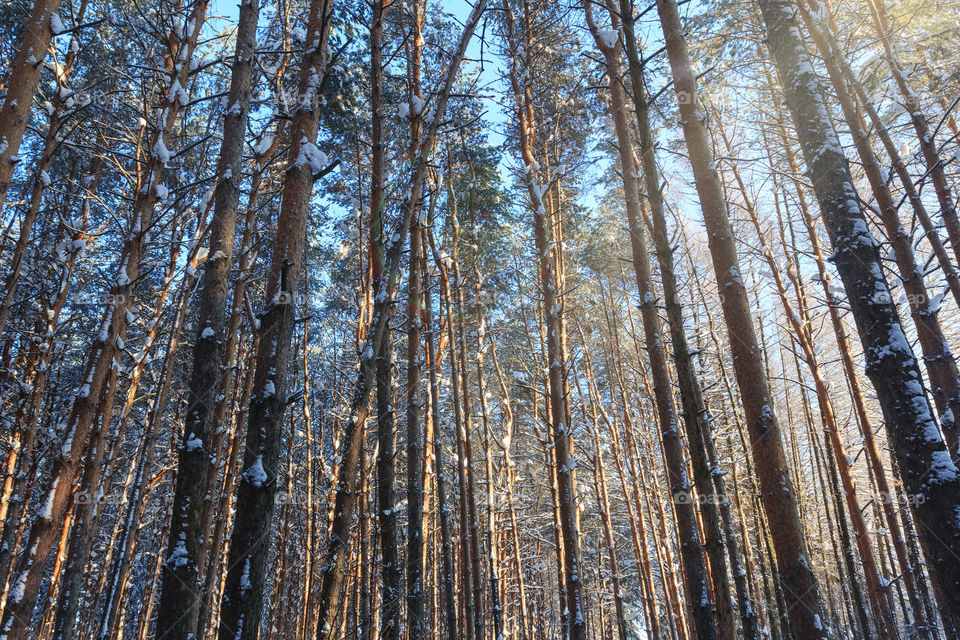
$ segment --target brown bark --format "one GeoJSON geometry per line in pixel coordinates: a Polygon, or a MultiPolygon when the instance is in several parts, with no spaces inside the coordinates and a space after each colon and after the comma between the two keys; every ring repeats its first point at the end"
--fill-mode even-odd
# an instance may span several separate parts
{"type": "MultiPolygon", "coordinates": [[[[594,444],[592,464],[595,490],[603,529],[604,542],[607,551],[610,575],[610,579],[616,617],[617,637],[621,640],[628,640],[627,623],[624,610],[619,564],[614,536],[605,466],[601,448],[597,409],[592,392],[589,397],[591,436],[594,444]]],[[[579,380],[575,379],[585,415],[587,403],[579,386],[579,380]]],[[[587,349],[587,343],[582,328],[577,326],[582,345],[587,349]]]]}
{"type": "MultiPolygon", "coordinates": [[[[632,143],[626,116],[626,101],[622,85],[614,80],[610,82],[611,109],[617,137],[633,263],[646,349],[653,381],[653,388],[664,458],[676,515],[676,522],[684,572],[687,604],[692,609],[695,632],[699,639],[718,638],[718,632],[710,596],[710,585],[694,507],[693,485],[687,474],[683,445],[678,426],[678,421],[656,302],[657,298],[654,288],[640,208],[632,143]]],[[[620,43],[611,48],[603,42],[593,21],[591,8],[588,2],[585,7],[588,25],[606,61],[607,77],[620,78],[620,43]]],[[[725,627],[730,638],[733,630],[727,607],[725,627]]],[[[722,597],[729,602],[724,578],[722,597]]],[[[615,21],[615,12],[609,13],[615,21]]]]}
{"type": "Polygon", "coordinates": [[[504,640],[503,616],[501,592],[500,561],[498,554],[498,547],[495,532],[497,515],[495,511],[495,482],[493,464],[492,430],[488,402],[488,395],[484,373],[484,362],[486,323],[482,301],[482,280],[478,269],[475,264],[474,273],[476,284],[475,298],[477,329],[477,355],[476,359],[478,390],[483,424],[483,439],[487,506],[486,513],[487,519],[485,533],[487,548],[487,558],[489,582],[490,610],[492,617],[493,640],[504,640]]]}
{"type": "MultiPolygon", "coordinates": [[[[332,525],[328,540],[326,558],[321,571],[321,590],[318,603],[319,614],[318,637],[322,640],[336,635],[335,621],[339,608],[349,546],[350,530],[355,500],[354,491],[357,484],[359,452],[362,445],[360,425],[364,423],[368,414],[367,403],[372,385],[375,366],[373,354],[387,335],[387,310],[392,301],[384,290],[382,295],[375,296],[371,327],[360,355],[360,369],[351,399],[349,417],[343,431],[343,453],[336,489],[332,525]]],[[[457,47],[452,56],[436,100],[434,116],[421,143],[410,183],[411,198],[403,202],[397,237],[402,238],[407,236],[417,206],[416,197],[427,173],[427,160],[444,114],[453,83],[468,43],[486,6],[486,0],[479,0],[466,23],[457,47]]],[[[386,272],[391,279],[396,277],[403,242],[396,242],[389,247],[386,258],[386,272]]]]}
{"type": "MultiPolygon", "coordinates": [[[[54,463],[44,509],[31,527],[28,545],[30,552],[21,562],[14,580],[15,592],[4,612],[0,627],[5,629],[9,640],[17,640],[24,637],[50,552],[56,537],[56,525],[72,503],[71,482],[76,472],[94,418],[96,401],[115,368],[114,358],[127,330],[127,314],[134,286],[139,276],[141,259],[145,250],[146,234],[150,225],[157,200],[157,189],[165,163],[160,153],[152,152],[142,185],[138,185],[132,208],[130,226],[121,256],[118,277],[111,289],[98,334],[93,341],[83,372],[84,383],[76,397],[66,423],[66,440],[54,463]]],[[[194,47],[206,14],[207,0],[197,0],[191,7],[192,31],[183,42],[171,36],[172,45],[167,67],[175,82],[185,81],[194,47]]],[[[172,100],[165,100],[165,117],[153,137],[153,150],[163,145],[164,138],[173,128],[182,106],[175,94],[172,100]]],[[[49,33],[45,22],[43,33],[49,33]]]]}
{"type": "Polygon", "coordinates": [[[919,532],[945,625],[951,634],[960,620],[960,591],[954,588],[960,577],[960,565],[947,557],[949,549],[960,542],[960,522],[950,517],[960,505],[960,474],[951,458],[922,387],[919,366],[907,340],[880,267],[877,243],[867,228],[848,165],[823,103],[820,82],[809,63],[810,59],[795,22],[795,9],[783,0],[759,0],[788,104],[796,123],[805,160],[809,166],[821,212],[834,249],[834,261],[839,272],[863,343],[868,376],[873,381],[908,494],[924,497],[922,502],[916,499],[912,509],[920,523],[919,532]]]}
{"type": "Polygon", "coordinates": [[[563,611],[567,612],[567,627],[565,631],[572,640],[583,640],[586,636],[586,623],[583,602],[582,570],[580,566],[579,539],[571,448],[571,431],[565,401],[566,362],[562,347],[562,327],[560,323],[563,311],[556,265],[558,245],[552,238],[552,227],[543,201],[552,184],[541,182],[539,165],[533,154],[536,138],[533,102],[528,82],[521,88],[519,73],[534,73],[531,67],[519,68],[521,58],[530,64],[531,46],[529,7],[524,3],[526,45],[521,52],[511,7],[505,2],[503,6],[505,17],[505,39],[509,50],[510,77],[517,117],[520,124],[519,150],[527,172],[526,176],[529,205],[533,212],[534,233],[546,336],[546,364],[548,371],[549,412],[555,458],[559,513],[563,552],[563,582],[566,601],[563,611]]]}
{"type": "Polygon", "coordinates": [[[219,625],[219,638],[253,639],[259,635],[277,480],[282,419],[287,403],[287,369],[290,363],[290,350],[303,257],[307,216],[314,179],[314,167],[306,162],[307,145],[313,145],[317,137],[319,96],[327,69],[327,45],[331,0],[312,0],[309,11],[306,42],[313,43],[304,53],[298,90],[299,108],[295,111],[291,124],[291,142],[283,185],[277,229],[265,293],[266,305],[258,320],[258,348],[248,415],[248,426],[237,498],[237,516],[231,538],[229,559],[219,625]]]}
{"type": "Polygon", "coordinates": [[[770,530],[794,638],[829,637],[829,632],[823,628],[823,610],[819,587],[810,564],[793,484],[788,472],[781,435],[751,317],[721,183],[717,174],[703,115],[696,92],[696,82],[689,59],[676,3],[672,0],[658,0],[657,5],[679,106],[681,121],[698,194],[707,229],[709,245],[727,327],[737,382],[739,387],[761,492],[761,499],[768,521],[777,524],[770,530]]]}
{"type": "MultiPolygon", "coordinates": [[[[394,310],[390,306],[387,310],[387,335],[375,352],[376,365],[377,455],[376,464],[377,486],[377,503],[376,520],[379,534],[381,579],[383,588],[380,625],[380,636],[385,640],[398,640],[401,633],[402,593],[402,571],[398,540],[398,513],[395,484],[396,466],[396,445],[395,416],[393,406],[393,348],[389,326],[394,310]]],[[[371,186],[368,254],[372,269],[372,291],[393,296],[392,284],[384,275],[385,227],[385,141],[383,133],[383,110],[382,99],[383,65],[382,61],[384,13],[390,1],[383,0],[373,3],[373,13],[369,36],[371,56],[371,186]]],[[[411,255],[411,264],[417,260],[411,255]]]]}
{"type": "MultiPolygon", "coordinates": [[[[409,629],[409,640],[424,640],[426,636],[424,568],[425,559],[424,532],[425,491],[424,463],[425,421],[420,402],[420,383],[422,360],[422,334],[424,315],[423,283],[425,258],[423,244],[424,231],[420,222],[420,212],[416,213],[417,220],[410,226],[409,288],[407,306],[407,387],[406,391],[407,409],[407,490],[408,532],[406,571],[407,624],[409,629]]],[[[420,60],[423,43],[422,30],[425,7],[416,0],[413,4],[413,28],[412,47],[408,54],[408,61],[411,67],[410,86],[412,93],[422,99],[420,71],[420,60]]],[[[416,151],[413,143],[419,136],[420,114],[410,108],[411,151],[416,151]]],[[[431,201],[431,207],[437,202],[434,197],[431,201]]]]}
{"type": "MultiPolygon", "coordinates": [[[[443,476],[444,468],[442,444],[439,439],[440,435],[441,420],[439,390],[439,356],[442,347],[436,343],[433,325],[432,287],[424,286],[424,293],[426,352],[428,361],[431,413],[434,429],[434,440],[432,444],[435,460],[435,473],[438,515],[441,543],[442,573],[440,579],[443,591],[444,614],[443,619],[446,624],[446,637],[450,640],[459,638],[454,590],[454,572],[453,553],[447,501],[446,483],[443,476]]],[[[428,272],[424,267],[423,272],[426,280],[428,272]]],[[[425,229],[422,233],[426,235],[425,229]]]]}
{"type": "Polygon", "coordinates": [[[235,51],[228,102],[231,106],[224,116],[223,135],[217,169],[217,182],[207,261],[204,267],[189,392],[185,429],[177,463],[177,482],[172,507],[166,560],[163,564],[156,635],[178,640],[185,640],[196,633],[203,593],[200,566],[203,541],[209,533],[204,529],[203,502],[208,499],[210,466],[217,466],[219,454],[214,435],[220,425],[214,421],[218,395],[221,388],[222,365],[225,344],[231,338],[226,333],[228,316],[226,306],[232,260],[242,167],[241,162],[253,80],[259,0],[246,0],[240,7],[235,51]]]}
{"type": "Polygon", "coordinates": [[[0,107],[0,209],[2,209],[15,167],[19,163],[18,152],[29,118],[34,95],[48,50],[53,36],[51,17],[60,7],[60,0],[42,0],[34,3],[11,68],[5,99],[0,107]]]}

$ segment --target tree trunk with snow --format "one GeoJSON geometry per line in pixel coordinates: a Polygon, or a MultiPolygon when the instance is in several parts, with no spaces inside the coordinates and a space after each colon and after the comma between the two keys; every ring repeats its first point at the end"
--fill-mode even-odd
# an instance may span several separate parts
{"type": "MultiPolygon", "coordinates": [[[[670,489],[677,518],[677,531],[684,568],[687,604],[692,610],[697,638],[707,639],[719,637],[709,593],[711,589],[693,501],[693,485],[688,477],[685,458],[662,335],[645,235],[641,221],[640,198],[638,193],[633,148],[626,113],[626,101],[622,85],[613,80],[610,85],[611,110],[617,138],[633,264],[647,355],[649,361],[665,465],[669,476],[670,489]]],[[[588,2],[585,6],[587,22],[606,63],[607,77],[619,78],[621,74],[619,60],[621,49],[619,41],[604,38],[610,31],[602,34],[593,20],[591,7],[588,2]]],[[[726,606],[725,626],[728,630],[726,637],[731,637],[733,632],[729,606],[726,606]]],[[[722,579],[723,591],[716,595],[729,603],[726,576],[722,579]]],[[[614,32],[617,26],[615,14],[610,11],[614,32]]],[[[691,447],[702,447],[701,442],[691,442],[691,447]]],[[[714,570],[722,571],[726,563],[714,570]]]]}
{"type": "MultiPolygon", "coordinates": [[[[341,588],[344,581],[357,484],[359,451],[362,446],[362,426],[368,415],[367,405],[375,371],[373,354],[387,334],[387,311],[392,302],[387,292],[375,296],[371,327],[360,355],[360,368],[351,400],[349,416],[343,430],[342,441],[343,453],[336,487],[332,526],[329,533],[325,560],[321,570],[321,588],[318,603],[319,615],[318,640],[336,638],[337,630],[335,624],[341,599],[341,588]]],[[[426,176],[428,157],[445,111],[447,102],[468,43],[486,7],[486,0],[479,0],[471,13],[461,34],[458,45],[449,61],[445,76],[438,91],[432,117],[427,123],[426,131],[419,147],[410,182],[411,199],[403,201],[397,237],[402,239],[407,235],[418,204],[415,198],[426,176]]],[[[387,248],[385,263],[388,278],[395,278],[404,242],[398,240],[387,248]]]]}
{"type": "Polygon", "coordinates": [[[877,243],[867,228],[847,162],[823,102],[821,88],[795,20],[795,8],[785,0],[758,0],[790,110],[797,125],[800,142],[834,251],[834,261],[841,276],[864,349],[867,373],[874,384],[914,514],[920,523],[919,534],[948,633],[954,633],[960,620],[960,567],[949,550],[960,545],[960,523],[955,516],[960,504],[960,475],[951,458],[923,389],[919,367],[892,302],[889,286],[882,275],[877,243]]]}
{"type": "Polygon", "coordinates": [[[553,445],[552,452],[556,462],[556,482],[560,536],[563,552],[563,574],[561,583],[564,589],[566,626],[565,632],[570,640],[583,640],[586,636],[586,627],[579,545],[579,535],[573,467],[571,431],[565,404],[565,382],[567,366],[561,340],[562,328],[560,322],[564,307],[558,286],[557,259],[558,244],[554,242],[551,221],[544,203],[544,197],[553,186],[542,182],[538,163],[534,156],[535,132],[534,109],[529,83],[522,79],[521,75],[535,72],[529,65],[532,45],[531,23],[528,5],[524,3],[524,28],[518,33],[510,6],[504,1],[506,44],[509,50],[511,87],[520,128],[519,151],[526,170],[528,205],[533,212],[534,236],[544,320],[549,411],[553,445]],[[521,32],[527,46],[520,44],[521,32]]]}
{"type": "Polygon", "coordinates": [[[332,0],[312,0],[308,16],[306,42],[310,43],[303,56],[298,89],[298,104],[291,123],[291,142],[283,185],[277,230],[265,292],[266,304],[258,319],[259,342],[248,414],[248,425],[236,506],[237,517],[232,534],[226,581],[222,600],[219,633],[221,640],[251,640],[259,636],[268,558],[272,540],[270,536],[278,477],[282,420],[287,402],[287,370],[290,364],[290,348],[297,307],[296,302],[303,260],[307,217],[315,176],[324,170],[324,159],[314,143],[317,137],[322,80],[328,71],[327,46],[332,0]]]}
{"type": "Polygon", "coordinates": [[[176,640],[185,640],[195,633],[201,606],[200,552],[208,532],[203,529],[203,501],[210,500],[208,484],[209,466],[215,464],[219,452],[212,450],[214,432],[221,426],[214,422],[221,385],[223,350],[230,337],[226,334],[228,314],[226,306],[229,287],[242,168],[241,163],[254,75],[256,36],[259,13],[259,0],[245,0],[240,7],[231,82],[217,171],[217,183],[208,254],[202,278],[196,336],[193,349],[193,368],[190,380],[185,430],[179,454],[168,545],[162,573],[156,634],[176,640]]]}
{"type": "Polygon", "coordinates": [[[894,257],[916,330],[936,409],[947,445],[955,460],[958,446],[956,416],[960,416],[960,377],[957,366],[938,319],[940,300],[930,295],[925,282],[923,268],[918,264],[913,248],[913,240],[900,221],[898,209],[875,154],[868,133],[868,128],[856,106],[844,80],[838,53],[819,26],[808,21],[815,43],[824,54],[826,66],[871,190],[874,195],[881,220],[894,253],[894,257]]]}
{"type": "Polygon", "coordinates": [[[0,109],[0,210],[3,206],[14,171],[19,161],[19,148],[29,121],[31,106],[52,38],[63,30],[64,26],[57,12],[60,5],[60,0],[39,0],[34,3],[16,54],[11,64],[5,98],[0,109]]]}
{"type": "MultiPolygon", "coordinates": [[[[406,568],[406,606],[410,640],[424,640],[427,636],[427,624],[425,607],[426,593],[424,577],[425,555],[424,525],[425,505],[425,487],[428,480],[424,475],[426,421],[431,419],[422,412],[420,383],[423,358],[422,336],[425,315],[423,291],[427,274],[422,268],[426,263],[423,244],[424,230],[422,220],[425,203],[421,203],[410,228],[409,287],[407,306],[407,385],[406,393],[407,409],[407,488],[408,534],[406,568]]],[[[423,38],[424,5],[418,0],[413,3],[413,32],[408,57],[410,67],[409,90],[412,95],[423,101],[420,70],[423,38]]],[[[414,143],[418,137],[421,126],[421,116],[416,109],[410,109],[411,152],[415,152],[414,143]]],[[[437,201],[432,198],[430,207],[437,201]]]]}
{"type": "MultiPolygon", "coordinates": [[[[440,347],[436,344],[433,317],[432,286],[424,286],[424,299],[426,335],[425,344],[428,360],[431,417],[434,428],[434,440],[432,444],[435,460],[434,476],[436,481],[437,503],[442,563],[440,580],[443,592],[444,611],[442,617],[446,624],[446,637],[450,640],[458,640],[454,575],[454,567],[448,499],[444,474],[444,459],[440,434],[440,428],[442,424],[439,391],[439,355],[440,347]]],[[[424,260],[422,271],[426,279],[428,261],[424,260]]],[[[422,235],[427,235],[426,230],[422,230],[422,235]]]]}
{"type": "Polygon", "coordinates": [[[54,463],[43,508],[31,527],[28,545],[29,552],[19,564],[9,602],[0,624],[7,634],[7,640],[20,640],[26,632],[49,555],[57,535],[56,525],[71,506],[73,499],[71,486],[95,416],[95,404],[115,367],[115,357],[125,337],[132,315],[129,310],[134,287],[140,274],[141,260],[145,251],[146,237],[158,199],[161,176],[170,156],[163,139],[173,130],[184,101],[177,89],[185,82],[194,48],[206,14],[207,0],[197,0],[192,6],[181,38],[171,33],[172,52],[166,63],[171,83],[164,87],[164,109],[152,141],[151,156],[133,201],[129,228],[119,263],[117,280],[111,288],[98,333],[93,340],[83,372],[83,384],[76,396],[66,422],[66,438],[54,463]]]}
{"type": "Polygon", "coordinates": [[[741,278],[736,246],[726,208],[722,186],[716,171],[708,134],[696,91],[696,80],[690,64],[677,5],[673,0],[657,0],[657,6],[673,77],[684,135],[708,235],[708,241],[716,277],[721,293],[721,304],[728,331],[735,372],[751,442],[761,493],[761,500],[768,520],[776,525],[770,529],[794,638],[828,637],[829,633],[824,627],[821,595],[808,555],[795,492],[787,467],[780,429],[755,333],[744,284],[741,278]]]}

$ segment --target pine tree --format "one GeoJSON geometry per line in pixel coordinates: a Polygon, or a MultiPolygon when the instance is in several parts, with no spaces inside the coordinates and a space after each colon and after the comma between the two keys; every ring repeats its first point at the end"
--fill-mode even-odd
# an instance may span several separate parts
{"type": "Polygon", "coordinates": [[[876,240],[867,227],[848,165],[824,105],[819,83],[795,20],[796,8],[782,0],[759,0],[760,6],[785,94],[798,131],[804,157],[813,178],[814,189],[834,249],[833,258],[841,278],[864,348],[867,373],[874,385],[907,492],[911,496],[913,511],[920,524],[919,532],[948,634],[957,628],[958,617],[956,564],[948,560],[950,540],[960,540],[960,523],[950,516],[960,502],[960,478],[922,388],[919,367],[892,302],[889,286],[882,274],[876,240]]]}

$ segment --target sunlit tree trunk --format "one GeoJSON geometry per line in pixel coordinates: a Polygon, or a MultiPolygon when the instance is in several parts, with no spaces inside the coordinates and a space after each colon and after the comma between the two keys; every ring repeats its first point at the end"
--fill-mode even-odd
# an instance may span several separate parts
{"type": "MultiPolygon", "coordinates": [[[[15,168],[19,160],[18,153],[23,136],[29,121],[30,112],[43,64],[54,35],[54,27],[59,18],[52,22],[52,17],[60,7],[60,0],[42,0],[34,3],[9,71],[9,82],[4,88],[6,92],[0,111],[0,209],[2,209],[15,168]]],[[[0,331],[4,328],[0,322],[0,331]]]]}
{"type": "Polygon", "coordinates": [[[245,0],[240,7],[229,98],[230,109],[225,113],[223,135],[217,169],[217,183],[207,262],[204,267],[197,325],[198,329],[193,348],[193,369],[190,382],[185,430],[177,465],[177,484],[174,496],[166,557],[163,567],[156,633],[174,640],[185,640],[196,633],[196,626],[201,607],[200,551],[208,532],[204,530],[202,514],[204,500],[209,500],[207,479],[210,465],[216,465],[219,452],[212,449],[214,433],[219,427],[213,420],[219,390],[224,347],[230,336],[226,334],[228,315],[226,305],[229,286],[242,169],[241,164],[248,112],[253,83],[259,0],[245,0]]]}
{"type": "MultiPolygon", "coordinates": [[[[21,561],[12,582],[14,586],[0,624],[10,640],[18,640],[25,635],[49,555],[57,534],[57,526],[72,503],[71,483],[78,467],[95,415],[95,405],[115,366],[115,357],[129,327],[128,312],[134,287],[139,276],[148,231],[158,198],[157,190],[166,161],[164,139],[173,129],[182,106],[179,95],[165,89],[164,116],[152,138],[151,155],[132,204],[130,227],[127,231],[116,280],[111,288],[98,332],[93,341],[83,371],[83,384],[77,394],[66,422],[64,443],[53,465],[43,508],[31,527],[27,547],[30,551],[21,561]]],[[[193,27],[182,41],[171,35],[171,54],[166,63],[171,85],[185,83],[194,48],[206,14],[207,0],[198,0],[190,6],[189,20],[193,27]]],[[[9,166],[9,157],[1,154],[0,165],[9,166]]],[[[7,113],[8,101],[2,113],[7,113]]],[[[17,136],[15,131],[7,135],[17,136]]]]}
{"type": "MultiPolygon", "coordinates": [[[[632,253],[632,258],[649,363],[666,467],[677,520],[677,530],[683,562],[687,604],[692,609],[695,631],[698,638],[708,639],[717,637],[705,557],[694,509],[693,486],[687,475],[686,465],[663,341],[649,259],[641,215],[632,143],[626,115],[626,102],[622,85],[612,80],[610,87],[611,109],[616,131],[632,253]]],[[[609,46],[602,39],[592,17],[591,7],[588,2],[585,6],[587,21],[606,62],[607,76],[614,79],[620,76],[620,43],[609,46]]],[[[728,638],[732,636],[732,621],[729,608],[725,609],[728,638]]],[[[729,599],[724,578],[722,596],[727,603],[729,599]]],[[[615,13],[610,11],[611,18],[616,20],[615,13]]],[[[700,441],[691,445],[700,447],[700,441]]],[[[613,28],[619,26],[615,20],[613,28]]]]}
{"type": "MultiPolygon", "coordinates": [[[[409,630],[409,640],[424,640],[426,636],[424,568],[425,560],[424,529],[425,487],[427,480],[424,475],[425,428],[428,417],[423,413],[420,398],[420,382],[422,362],[422,334],[424,317],[423,280],[427,275],[421,270],[424,263],[422,212],[418,211],[410,229],[409,288],[407,306],[407,387],[406,391],[407,411],[407,488],[408,532],[406,571],[407,626],[409,630]]],[[[420,61],[423,44],[422,28],[424,17],[424,6],[417,0],[412,6],[413,16],[413,32],[408,57],[410,68],[409,87],[413,94],[422,100],[420,61]]],[[[421,124],[418,109],[410,108],[411,149],[414,153],[421,124]]],[[[433,198],[431,206],[437,201],[433,198]]]]}
{"type": "Polygon", "coordinates": [[[229,560],[219,623],[219,638],[256,639],[260,630],[267,564],[269,554],[280,448],[282,420],[287,402],[287,370],[290,365],[290,350],[303,257],[307,216],[315,173],[325,170],[314,166],[317,153],[314,143],[318,131],[320,91],[327,69],[327,43],[331,0],[312,0],[308,16],[306,41],[313,44],[304,52],[298,89],[299,104],[290,126],[291,140],[274,245],[265,293],[266,304],[258,319],[259,342],[247,420],[248,425],[237,498],[237,516],[231,536],[229,560]]]}
{"type": "Polygon", "coordinates": [[[563,311],[563,302],[559,295],[555,252],[559,249],[552,239],[552,229],[543,200],[552,185],[540,182],[539,164],[533,154],[535,135],[534,109],[528,81],[521,84],[521,75],[535,72],[530,66],[521,66],[521,58],[529,65],[531,53],[529,8],[524,4],[527,46],[520,45],[511,8],[504,2],[505,37],[510,59],[510,79],[517,116],[520,123],[519,150],[527,172],[526,176],[529,207],[533,210],[535,243],[537,254],[547,352],[549,411],[553,442],[552,454],[555,458],[560,528],[563,550],[563,580],[566,602],[563,610],[567,613],[567,637],[571,640],[583,640],[586,636],[586,622],[583,606],[582,571],[580,565],[579,540],[571,447],[571,426],[568,422],[564,397],[566,365],[562,351],[560,318],[563,311]]]}
{"type": "MultiPolygon", "coordinates": [[[[373,352],[387,336],[387,308],[393,302],[385,289],[375,296],[371,327],[360,355],[360,369],[350,403],[349,416],[343,430],[342,441],[343,452],[336,488],[332,526],[329,534],[325,561],[321,570],[321,587],[318,602],[319,615],[318,638],[322,640],[336,636],[335,621],[340,605],[355,500],[354,491],[357,484],[359,451],[362,445],[362,426],[368,414],[367,403],[372,385],[375,366],[373,352]]],[[[467,20],[457,47],[451,57],[436,99],[434,115],[426,129],[409,183],[411,198],[402,202],[400,223],[396,235],[401,239],[406,237],[418,206],[417,197],[427,173],[427,161],[457,73],[468,43],[486,6],[485,0],[479,0],[467,20]]],[[[385,270],[389,278],[395,278],[404,242],[392,243],[386,253],[385,270]]]]}
{"type": "Polygon", "coordinates": [[[820,207],[834,250],[833,259],[841,277],[864,348],[867,372],[874,384],[908,495],[924,497],[913,506],[928,567],[932,576],[945,626],[951,634],[960,620],[960,565],[947,558],[948,550],[960,543],[960,523],[952,516],[960,505],[960,474],[951,459],[922,386],[919,367],[905,335],[880,266],[877,244],[867,228],[847,162],[824,106],[819,78],[815,74],[795,21],[795,10],[786,0],[759,0],[781,80],[795,123],[820,207]]]}
{"type": "Polygon", "coordinates": [[[777,524],[770,530],[794,638],[829,637],[830,633],[824,627],[822,603],[818,585],[810,563],[793,484],[787,468],[780,429],[773,407],[768,381],[763,368],[738,259],[736,246],[726,208],[722,186],[714,164],[713,154],[696,90],[696,81],[689,58],[677,7],[673,0],[658,0],[657,6],[671,68],[685,140],[708,235],[708,242],[721,295],[721,304],[728,330],[735,372],[751,442],[762,502],[768,521],[777,524]]]}
{"type": "MultiPolygon", "coordinates": [[[[434,427],[434,440],[432,447],[434,454],[434,476],[436,484],[437,503],[442,563],[440,581],[443,591],[443,618],[446,628],[446,637],[450,640],[455,640],[459,637],[457,632],[458,628],[454,581],[454,572],[453,549],[449,519],[449,508],[444,475],[444,460],[440,428],[443,423],[440,410],[439,385],[439,365],[440,345],[436,344],[433,316],[432,288],[427,282],[424,291],[424,316],[426,350],[428,361],[431,415],[434,427]]],[[[424,275],[426,279],[429,273],[424,268],[424,275]]],[[[425,229],[422,233],[426,235],[425,229]]]]}

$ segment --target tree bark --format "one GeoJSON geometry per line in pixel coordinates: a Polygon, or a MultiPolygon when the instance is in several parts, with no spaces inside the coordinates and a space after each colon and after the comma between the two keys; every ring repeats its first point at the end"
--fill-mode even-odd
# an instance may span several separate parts
{"type": "MultiPolygon", "coordinates": [[[[127,315],[135,285],[139,276],[146,238],[158,197],[156,192],[166,161],[156,149],[163,146],[165,136],[173,129],[182,106],[176,94],[166,93],[164,116],[152,139],[154,143],[142,184],[138,186],[131,211],[131,227],[126,235],[116,282],[111,288],[98,333],[91,346],[83,372],[84,383],[75,398],[66,423],[64,443],[53,465],[44,508],[31,526],[27,549],[31,550],[21,561],[13,581],[14,587],[0,624],[7,634],[7,640],[19,640],[25,636],[49,554],[57,536],[57,523],[62,521],[63,515],[72,505],[71,485],[95,416],[95,405],[114,368],[114,359],[128,327],[127,315]]],[[[172,83],[184,84],[190,65],[190,60],[206,14],[207,0],[196,0],[191,7],[189,22],[193,27],[183,42],[171,35],[173,45],[166,64],[172,83]]],[[[47,37],[49,12],[41,34],[31,31],[31,37],[47,37]]],[[[8,163],[5,155],[0,161],[0,168],[8,163]]],[[[0,188],[5,184],[0,173],[0,188]]],[[[16,136],[16,130],[8,135],[16,136]]]]}
{"type": "Polygon", "coordinates": [[[279,468],[281,424],[287,401],[287,372],[292,333],[296,318],[298,287],[302,267],[307,216],[314,179],[314,168],[306,162],[306,154],[317,138],[320,93],[327,70],[327,43],[332,0],[312,0],[308,16],[306,41],[310,44],[303,57],[298,92],[298,104],[291,123],[291,142],[283,185],[277,230],[265,294],[267,304],[258,319],[259,342],[248,413],[248,425],[236,505],[237,517],[231,537],[227,576],[223,595],[218,633],[221,639],[253,640],[259,635],[273,515],[279,468]]]}
{"type": "Polygon", "coordinates": [[[913,510],[920,524],[919,533],[948,634],[954,632],[960,619],[960,565],[947,557],[960,542],[960,522],[953,516],[960,505],[960,475],[949,453],[923,389],[919,367],[905,335],[881,269],[876,241],[868,231],[847,162],[823,104],[821,87],[796,24],[794,7],[785,0],[759,0],[771,47],[797,128],[805,159],[813,177],[815,191],[834,250],[834,261],[841,277],[864,348],[867,372],[874,384],[908,494],[913,500],[913,510]]]}
{"type": "MultiPolygon", "coordinates": [[[[693,486],[687,474],[686,463],[663,341],[649,259],[641,216],[632,143],[626,115],[626,101],[622,84],[611,79],[610,87],[611,107],[617,138],[633,264],[647,355],[653,380],[653,388],[664,458],[676,515],[676,523],[684,573],[687,605],[692,609],[696,636],[704,640],[719,637],[710,595],[710,584],[694,506],[693,486]]],[[[620,43],[610,47],[604,43],[593,20],[590,5],[588,1],[584,6],[589,27],[606,62],[607,76],[612,79],[620,77],[620,43]]],[[[733,632],[728,606],[725,619],[726,638],[732,638],[733,632]]],[[[723,583],[724,590],[718,596],[729,602],[725,577],[723,583]]],[[[614,12],[610,12],[614,30],[618,26],[614,12]]],[[[700,446],[700,442],[691,441],[691,447],[700,446]]]]}
{"type": "Polygon", "coordinates": [[[224,116],[223,135],[217,169],[217,182],[208,256],[204,269],[193,354],[193,367],[189,387],[185,431],[178,458],[176,487],[174,495],[166,556],[162,570],[156,634],[174,640],[185,640],[195,634],[201,606],[200,552],[208,532],[204,530],[202,514],[204,500],[211,500],[207,481],[210,465],[215,465],[219,452],[212,449],[212,438],[219,425],[214,421],[221,376],[226,375],[222,369],[224,345],[231,338],[225,332],[228,316],[226,305],[229,286],[242,168],[241,163],[250,101],[253,85],[259,0],[246,0],[240,5],[234,58],[228,102],[231,106],[224,116]]]}
{"type": "MultiPolygon", "coordinates": [[[[320,623],[317,631],[319,640],[330,639],[336,636],[335,621],[339,608],[349,546],[350,532],[355,500],[354,494],[358,473],[359,451],[362,445],[362,426],[368,414],[367,403],[372,385],[375,367],[373,352],[387,336],[387,310],[392,301],[386,290],[376,294],[370,331],[360,354],[360,367],[350,405],[349,417],[345,425],[342,438],[343,455],[336,487],[332,526],[328,538],[326,557],[321,573],[321,588],[318,604],[320,623]]],[[[426,175],[428,155],[432,148],[456,75],[470,39],[486,6],[486,0],[478,0],[465,25],[457,47],[452,56],[436,99],[434,115],[421,142],[410,183],[411,198],[403,202],[397,236],[402,239],[407,235],[417,206],[416,196],[426,175]]],[[[395,279],[403,242],[395,242],[387,250],[385,270],[389,278],[395,279]]]]}
{"type": "Polygon", "coordinates": [[[38,0],[34,4],[10,70],[9,81],[6,87],[6,95],[0,110],[0,208],[2,210],[15,168],[19,162],[18,151],[28,123],[32,104],[43,65],[54,34],[52,29],[51,18],[60,6],[60,0],[38,0]]]}
{"type": "Polygon", "coordinates": [[[793,635],[796,639],[831,636],[824,626],[822,602],[818,584],[810,563],[793,483],[789,475],[780,430],[754,329],[722,188],[715,166],[709,139],[696,91],[696,81],[690,64],[676,3],[672,0],[657,0],[657,6],[664,35],[680,112],[681,122],[708,235],[708,242],[721,297],[721,304],[728,331],[735,372],[751,442],[762,502],[768,521],[777,524],[770,530],[793,635]]]}

